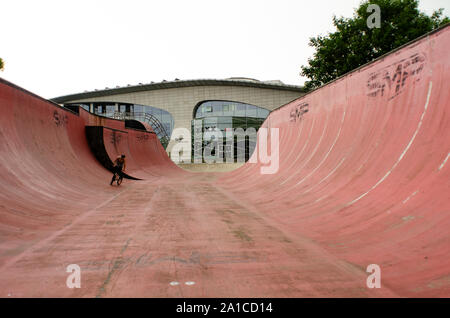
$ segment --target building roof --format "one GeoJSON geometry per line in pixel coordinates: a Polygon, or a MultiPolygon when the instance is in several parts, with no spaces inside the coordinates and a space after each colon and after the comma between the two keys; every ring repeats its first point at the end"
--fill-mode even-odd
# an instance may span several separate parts
{"type": "Polygon", "coordinates": [[[305,92],[302,86],[289,85],[285,84],[278,80],[268,81],[261,81],[249,78],[235,77],[237,78],[219,79],[207,79],[185,80],[164,81],[156,83],[151,82],[146,84],[140,83],[137,85],[132,86],[128,85],[123,87],[109,88],[87,92],[79,93],[52,98],[51,101],[58,103],[62,103],[70,101],[84,99],[130,93],[153,90],[199,86],[240,86],[291,91],[300,92],[305,92]]]}

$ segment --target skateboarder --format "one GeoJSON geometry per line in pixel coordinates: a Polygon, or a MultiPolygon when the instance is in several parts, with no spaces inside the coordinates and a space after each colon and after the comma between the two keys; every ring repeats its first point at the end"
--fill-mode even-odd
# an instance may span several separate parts
{"type": "Polygon", "coordinates": [[[116,173],[117,175],[117,177],[121,179],[123,178],[122,172],[125,171],[126,167],[126,162],[125,157],[126,157],[123,153],[122,155],[117,157],[117,158],[114,162],[113,173],[113,177],[110,184],[111,186],[113,182],[114,182],[116,178],[116,173]]]}

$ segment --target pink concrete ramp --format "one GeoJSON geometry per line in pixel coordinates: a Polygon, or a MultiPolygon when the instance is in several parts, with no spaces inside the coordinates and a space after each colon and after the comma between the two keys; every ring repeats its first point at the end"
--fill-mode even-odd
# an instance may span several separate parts
{"type": "Polygon", "coordinates": [[[248,163],[232,173],[188,173],[173,164],[153,133],[125,127],[125,122],[92,115],[81,109],[76,113],[62,108],[5,81],[0,79],[0,165],[2,181],[0,185],[0,297],[394,297],[450,297],[450,291],[450,186],[450,116],[449,111],[450,31],[447,27],[424,37],[332,83],[272,112],[263,125],[269,132],[279,130],[279,167],[271,174],[265,174],[258,151],[252,155],[259,163],[248,163]],[[85,127],[101,127],[104,155],[111,160],[122,152],[128,156],[128,174],[143,180],[125,180],[120,187],[108,185],[112,175],[92,152],[85,127]],[[381,272],[381,288],[369,288],[367,266],[377,264],[381,272]],[[74,265],[80,269],[80,288],[76,288],[72,270],[74,265]]]}
{"type": "Polygon", "coordinates": [[[261,174],[262,164],[248,164],[219,180],[220,184],[244,202],[291,233],[306,237],[352,266],[365,270],[370,263],[381,266],[383,284],[403,296],[450,296],[450,55],[450,26],[417,41],[271,113],[263,126],[271,130],[279,128],[279,171],[274,174],[261,174]]]}

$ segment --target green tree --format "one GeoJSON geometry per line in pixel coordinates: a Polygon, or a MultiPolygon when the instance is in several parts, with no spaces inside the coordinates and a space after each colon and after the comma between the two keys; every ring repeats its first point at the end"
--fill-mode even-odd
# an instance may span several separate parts
{"type": "Polygon", "coordinates": [[[1,57],[0,60],[0,69],[2,72],[4,67],[4,63],[1,57]]]}
{"type": "Polygon", "coordinates": [[[305,89],[310,90],[316,88],[400,46],[449,22],[449,17],[443,17],[443,9],[436,10],[430,17],[418,9],[418,0],[364,0],[355,11],[352,18],[333,17],[333,21],[336,31],[325,36],[310,37],[309,45],[316,49],[313,57],[308,59],[308,65],[301,67],[301,75],[306,77],[310,80],[305,82],[305,89]],[[367,22],[373,11],[367,9],[370,4],[375,4],[379,6],[381,16],[379,28],[369,28],[367,22]]]}

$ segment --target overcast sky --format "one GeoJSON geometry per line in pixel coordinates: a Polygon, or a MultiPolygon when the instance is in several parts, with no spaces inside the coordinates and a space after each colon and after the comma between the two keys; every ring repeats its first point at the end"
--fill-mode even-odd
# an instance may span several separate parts
{"type": "MultiPolygon", "coordinates": [[[[361,0],[219,0],[130,0],[124,1],[104,0],[41,0],[37,1],[3,0],[0,7],[0,55],[5,63],[5,69],[0,76],[39,95],[48,98],[89,90],[166,80],[185,79],[248,77],[263,80],[278,79],[288,84],[301,85],[306,80],[299,75],[300,68],[314,52],[307,44],[310,37],[333,31],[332,15],[350,17],[361,0]]],[[[446,15],[450,17],[450,0],[421,0],[420,9],[430,15],[433,10],[443,7],[446,15]]]]}

